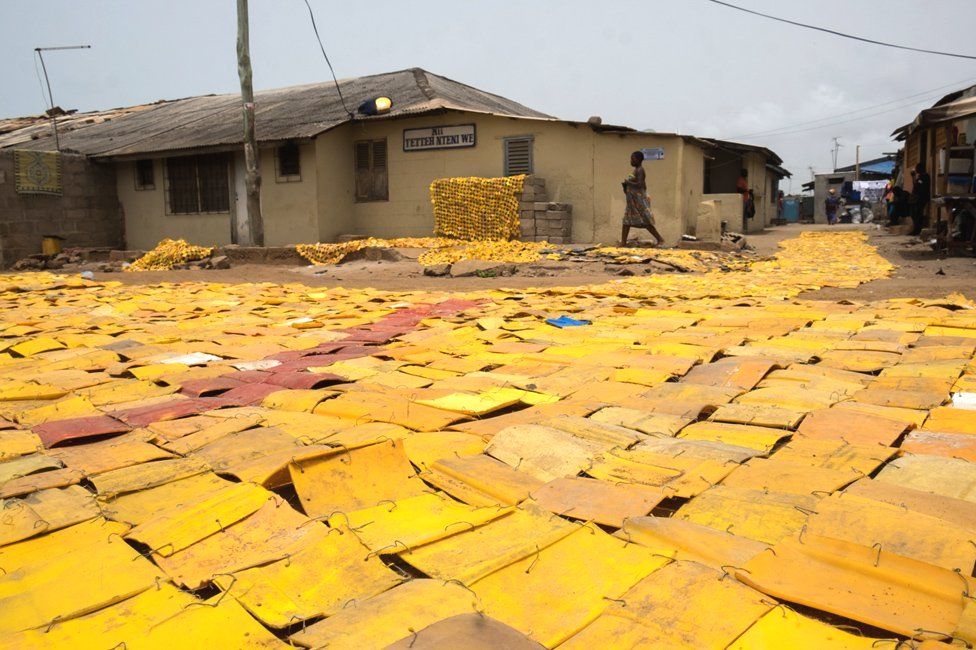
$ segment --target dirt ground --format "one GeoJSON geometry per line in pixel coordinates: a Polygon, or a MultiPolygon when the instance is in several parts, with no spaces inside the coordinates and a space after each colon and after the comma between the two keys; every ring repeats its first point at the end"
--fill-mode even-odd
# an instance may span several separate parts
{"type": "MultiPolygon", "coordinates": [[[[97,273],[95,279],[135,284],[187,281],[225,283],[267,282],[276,283],[298,283],[316,287],[374,288],[397,291],[410,290],[468,291],[481,289],[568,286],[600,283],[620,278],[622,274],[643,275],[651,270],[640,265],[608,265],[601,262],[585,262],[544,261],[519,266],[515,275],[503,277],[431,277],[423,275],[422,266],[409,257],[401,261],[353,261],[334,266],[302,266],[243,264],[224,270],[192,270],[127,273],[97,273]]],[[[833,300],[876,300],[898,297],[936,298],[956,291],[976,300],[976,258],[962,254],[943,259],[915,238],[889,234],[885,229],[867,226],[839,226],[834,229],[857,229],[867,232],[880,253],[897,267],[891,278],[866,283],[854,289],[831,288],[803,294],[803,298],[833,300]]],[[[770,228],[763,233],[749,236],[748,241],[759,258],[776,253],[780,241],[797,236],[804,230],[828,230],[828,225],[790,225],[770,228]]]]}

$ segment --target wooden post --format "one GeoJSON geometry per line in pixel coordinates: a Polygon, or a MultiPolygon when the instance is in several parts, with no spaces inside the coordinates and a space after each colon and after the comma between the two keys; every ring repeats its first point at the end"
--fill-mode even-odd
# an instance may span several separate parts
{"type": "Polygon", "coordinates": [[[860,145],[856,145],[856,152],[855,175],[855,181],[860,181],[860,145]]]}
{"type": "Polygon", "coordinates": [[[257,148],[255,130],[255,112],[252,82],[252,71],[249,53],[249,37],[248,4],[247,0],[237,0],[238,24],[237,54],[241,91],[243,118],[243,134],[245,165],[245,181],[247,214],[244,220],[240,219],[236,210],[232,215],[232,229],[231,238],[234,243],[247,246],[264,246],[263,222],[260,201],[261,176],[259,166],[259,153],[257,148]]]}

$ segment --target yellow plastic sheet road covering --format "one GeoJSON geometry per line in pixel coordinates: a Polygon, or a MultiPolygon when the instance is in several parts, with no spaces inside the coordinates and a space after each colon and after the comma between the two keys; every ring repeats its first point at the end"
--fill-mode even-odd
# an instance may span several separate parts
{"type": "Polygon", "coordinates": [[[126,537],[144,543],[157,554],[167,557],[239,521],[256,511],[274,495],[263,488],[252,484],[236,483],[214,493],[204,495],[198,500],[183,507],[166,510],[129,531],[126,537]]]}
{"type": "Polygon", "coordinates": [[[479,608],[476,596],[467,589],[457,584],[440,580],[415,579],[366,600],[353,602],[333,616],[309,626],[289,638],[296,643],[313,648],[326,647],[336,649],[361,650],[369,648],[381,648],[443,619],[475,611],[479,608]]]}
{"type": "Polygon", "coordinates": [[[783,408],[772,406],[734,403],[722,405],[709,417],[710,421],[786,429],[795,429],[805,414],[806,410],[783,408]]]}
{"type": "Polygon", "coordinates": [[[188,645],[187,631],[192,629],[192,643],[194,647],[257,649],[288,647],[256,621],[233,598],[224,598],[218,602],[219,596],[207,604],[165,583],[160,583],[158,587],[151,587],[139,594],[105,609],[77,618],[58,622],[49,628],[27,631],[0,638],[0,650],[12,650],[30,647],[112,648],[121,647],[169,650],[188,645]]]}
{"type": "Polygon", "coordinates": [[[952,571],[865,546],[808,534],[801,543],[797,540],[785,540],[774,548],[775,552],[760,553],[735,574],[738,579],[772,596],[839,615],[907,636],[949,635],[956,628],[962,614],[966,592],[973,593],[972,580],[952,571]]]}
{"type": "Polygon", "coordinates": [[[612,603],[595,621],[564,643],[560,648],[592,650],[596,648],[626,647],[669,648],[724,648],[771,608],[763,594],[732,580],[723,580],[724,573],[693,562],[678,561],[664,567],[646,577],[612,603]]]}
{"type": "Polygon", "coordinates": [[[476,527],[503,515],[507,510],[497,507],[472,507],[436,494],[425,493],[393,501],[387,501],[365,509],[347,512],[339,512],[327,518],[330,526],[348,525],[366,546],[376,552],[384,551],[390,553],[402,552],[476,527]]]}
{"type": "Polygon", "coordinates": [[[210,581],[215,574],[233,572],[283,559],[304,546],[327,535],[329,531],[323,525],[313,522],[290,507],[284,500],[274,496],[253,514],[235,524],[167,557],[156,554],[153,559],[160,568],[167,573],[176,584],[192,589],[198,589],[210,581]]]}
{"type": "Polygon", "coordinates": [[[23,431],[10,430],[6,431],[0,431],[0,460],[6,460],[35,452],[42,448],[42,443],[37,435],[29,431],[23,431]]]}
{"type": "Polygon", "coordinates": [[[533,491],[533,498],[542,507],[562,516],[620,528],[625,518],[646,515],[668,495],[663,489],[634,484],[614,483],[594,479],[575,477],[567,477],[554,480],[533,491]]]}
{"type": "Polygon", "coordinates": [[[837,494],[823,499],[807,523],[807,531],[814,534],[853,542],[869,547],[876,545],[889,552],[967,574],[971,572],[976,558],[976,546],[970,540],[976,539],[976,518],[966,525],[956,524],[899,506],[847,494],[837,494]]]}
{"type": "Polygon", "coordinates": [[[971,410],[948,407],[939,407],[931,411],[922,428],[928,430],[952,433],[969,434],[976,434],[976,414],[971,410]]]}
{"type": "Polygon", "coordinates": [[[736,469],[722,481],[722,485],[732,487],[797,494],[811,494],[819,492],[832,492],[841,488],[858,479],[861,475],[850,470],[844,471],[799,464],[780,460],[777,454],[773,454],[772,459],[754,458],[736,469]]]}
{"type": "Polygon", "coordinates": [[[458,392],[431,399],[418,400],[417,403],[449,411],[454,411],[468,415],[481,416],[514,405],[526,396],[526,392],[515,388],[498,387],[477,394],[458,392]]]}
{"type": "Polygon", "coordinates": [[[680,560],[692,561],[720,570],[726,566],[741,566],[768,546],[747,538],[679,519],[656,517],[633,517],[626,520],[615,536],[645,547],[657,554],[680,560]]]}
{"type": "Polygon", "coordinates": [[[403,442],[404,449],[409,461],[422,470],[430,468],[436,461],[449,456],[458,456],[477,455],[484,451],[485,443],[479,436],[468,433],[449,431],[439,432],[416,432],[405,435],[403,442]]]}
{"type": "Polygon", "coordinates": [[[233,484],[211,472],[205,472],[149,489],[129,493],[113,499],[100,500],[104,515],[114,520],[121,521],[136,525],[154,518],[162,511],[183,507],[199,500],[200,495],[213,493],[233,484]]]}
{"type": "Polygon", "coordinates": [[[673,436],[686,425],[691,422],[691,418],[662,413],[649,413],[635,409],[616,407],[607,407],[591,415],[590,419],[598,422],[620,426],[649,435],[660,436],[673,436]]]}
{"type": "Polygon", "coordinates": [[[925,455],[907,455],[894,460],[884,467],[875,479],[879,481],[976,503],[976,464],[964,460],[925,455]]]}
{"type": "Polygon", "coordinates": [[[0,462],[0,485],[13,479],[25,476],[37,472],[54,469],[58,469],[63,466],[59,460],[40,454],[33,454],[4,462],[0,462]]]}
{"type": "Polygon", "coordinates": [[[47,453],[59,459],[68,467],[79,470],[90,476],[146,462],[174,457],[170,453],[137,438],[132,433],[119,438],[79,445],[60,447],[47,453]]]}
{"type": "Polygon", "coordinates": [[[118,535],[109,535],[110,530],[98,541],[80,544],[62,552],[45,544],[46,553],[28,555],[30,542],[25,542],[20,565],[0,576],[0,634],[42,626],[56,619],[67,619],[96,610],[141,592],[153,586],[161,574],[152,563],[143,558],[118,535]]]}
{"type": "Polygon", "coordinates": [[[514,425],[497,433],[486,448],[486,453],[499,460],[542,481],[550,481],[561,477],[574,476],[589,465],[593,458],[610,447],[608,443],[595,443],[549,427],[537,425],[514,425]]]}
{"type": "Polygon", "coordinates": [[[483,500],[486,496],[507,505],[514,505],[528,498],[532,490],[545,483],[527,473],[515,469],[486,455],[477,455],[458,458],[445,458],[434,463],[431,476],[424,479],[464,501],[471,490],[480,495],[483,500]],[[460,492],[455,492],[454,482],[460,482],[460,492]],[[442,482],[438,480],[438,474],[447,477],[448,481],[442,482]]]}
{"type": "Polygon", "coordinates": [[[625,545],[593,525],[587,525],[534,554],[486,576],[469,586],[480,598],[487,614],[521,631],[548,647],[554,647],[585,627],[604,611],[610,603],[606,598],[618,598],[641,579],[669,562],[665,559],[653,556],[651,552],[636,545],[625,545]]]}
{"type": "Polygon", "coordinates": [[[871,480],[860,480],[844,490],[845,494],[878,501],[935,517],[960,526],[971,526],[976,520],[976,503],[901,486],[881,481],[871,480]]]}
{"type": "Polygon", "coordinates": [[[305,513],[314,517],[326,516],[337,511],[350,511],[371,506],[385,500],[397,500],[419,495],[425,488],[424,484],[419,480],[404,451],[402,440],[388,440],[377,444],[350,450],[338,450],[333,454],[314,459],[289,464],[289,473],[305,513]]]}
{"type": "Polygon", "coordinates": [[[400,553],[401,558],[427,575],[444,580],[457,580],[467,584],[529,556],[565,537],[580,527],[559,517],[554,517],[531,502],[527,502],[487,524],[469,530],[464,527],[458,534],[400,553]]]}
{"type": "Polygon", "coordinates": [[[351,600],[362,600],[380,593],[396,585],[400,580],[399,576],[384,565],[378,557],[373,557],[350,530],[340,528],[286,559],[267,565],[248,569],[229,575],[216,576],[215,581],[221,589],[227,591],[257,618],[272,628],[283,628],[309,618],[336,614],[351,600]]]}
{"type": "Polygon", "coordinates": [[[862,477],[873,472],[898,451],[896,449],[878,445],[870,446],[849,444],[843,441],[818,440],[798,437],[777,450],[774,456],[777,460],[816,467],[841,471],[849,471],[862,477]]]}
{"type": "Polygon", "coordinates": [[[744,634],[728,646],[728,650],[778,650],[782,648],[793,650],[895,650],[898,646],[897,641],[884,641],[853,634],[799,614],[785,606],[780,606],[771,610],[754,623],[744,634]]]}
{"type": "Polygon", "coordinates": [[[720,486],[699,495],[680,508],[675,516],[681,519],[770,544],[797,534],[805,523],[808,516],[815,509],[818,499],[811,495],[787,494],[720,486]]]}
{"type": "Polygon", "coordinates": [[[782,429],[749,425],[704,421],[693,423],[680,430],[679,437],[684,439],[717,442],[753,449],[762,452],[767,452],[780,440],[789,435],[789,432],[782,429]]]}
{"type": "Polygon", "coordinates": [[[838,440],[842,438],[852,444],[868,446],[875,444],[889,446],[908,428],[905,422],[867,414],[854,412],[840,406],[834,408],[814,410],[806,416],[797,429],[797,436],[825,440],[838,440]]]}
{"type": "Polygon", "coordinates": [[[103,473],[93,478],[93,482],[98,492],[99,496],[104,498],[156,487],[173,481],[203,473],[210,468],[204,460],[195,458],[178,458],[174,459],[140,464],[130,468],[124,468],[103,473]]]}
{"type": "Polygon", "coordinates": [[[22,498],[12,498],[0,502],[0,513],[2,524],[0,528],[0,546],[23,540],[97,517],[99,513],[95,500],[87,490],[78,486],[71,486],[61,489],[47,489],[29,494],[22,498]]]}
{"type": "Polygon", "coordinates": [[[733,463],[684,457],[680,454],[672,456],[639,448],[628,450],[612,450],[597,457],[586,471],[588,475],[601,480],[630,483],[663,488],[669,496],[691,497],[704,491],[727,476],[737,466],[733,463]]]}

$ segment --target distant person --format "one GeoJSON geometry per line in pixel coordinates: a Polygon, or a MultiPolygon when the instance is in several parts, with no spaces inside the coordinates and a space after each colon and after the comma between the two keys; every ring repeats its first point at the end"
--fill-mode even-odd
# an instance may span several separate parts
{"type": "Polygon", "coordinates": [[[782,220],[784,217],[785,198],[784,191],[780,190],[777,196],[777,220],[782,220]]]}
{"type": "Polygon", "coordinates": [[[825,209],[827,220],[829,225],[836,225],[838,218],[838,213],[841,203],[840,199],[837,197],[835,188],[830,188],[828,191],[828,195],[825,201],[825,209]]]}
{"type": "Polygon", "coordinates": [[[886,184],[883,193],[882,198],[885,208],[885,213],[888,219],[889,223],[892,223],[894,204],[894,191],[895,183],[894,179],[890,179],[886,184]]]}
{"type": "Polygon", "coordinates": [[[892,197],[889,221],[890,225],[897,225],[910,216],[910,195],[899,184],[892,187],[892,197]]]}
{"type": "Polygon", "coordinates": [[[744,213],[746,220],[754,219],[756,212],[755,196],[753,189],[748,189],[747,196],[744,208],[744,213]]]}
{"type": "Polygon", "coordinates": [[[926,172],[924,163],[918,163],[912,173],[913,182],[912,195],[913,200],[911,213],[913,224],[913,229],[909,235],[919,236],[926,222],[926,209],[931,197],[931,187],[929,174],[926,172]]]}
{"type": "Polygon", "coordinates": [[[646,176],[642,163],[644,159],[643,153],[635,150],[630,157],[630,163],[634,168],[633,173],[626,178],[622,184],[626,199],[626,207],[622,229],[621,245],[626,248],[630,229],[631,227],[646,229],[656,238],[658,246],[664,243],[664,239],[655,227],[649,199],[646,193],[646,176]]]}

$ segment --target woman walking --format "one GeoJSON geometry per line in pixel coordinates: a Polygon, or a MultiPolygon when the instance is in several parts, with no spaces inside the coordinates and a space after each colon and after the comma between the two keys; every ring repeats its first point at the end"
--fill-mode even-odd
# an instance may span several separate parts
{"type": "Polygon", "coordinates": [[[649,199],[646,194],[646,180],[645,171],[642,165],[644,158],[643,153],[637,150],[631,154],[630,163],[634,168],[633,173],[624,180],[622,184],[626,199],[626,207],[622,229],[621,246],[626,247],[630,229],[632,227],[646,229],[656,238],[658,246],[665,241],[655,227],[653,216],[651,212],[649,199]]]}

